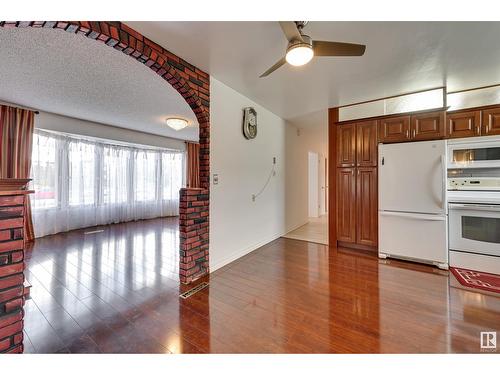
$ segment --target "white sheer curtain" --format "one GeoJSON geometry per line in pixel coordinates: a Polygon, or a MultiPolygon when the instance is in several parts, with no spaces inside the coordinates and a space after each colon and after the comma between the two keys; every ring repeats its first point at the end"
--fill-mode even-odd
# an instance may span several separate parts
{"type": "Polygon", "coordinates": [[[160,149],[143,149],[136,147],[110,144],[97,140],[81,139],[71,136],[37,129],[34,135],[32,161],[32,186],[35,191],[32,205],[35,236],[39,237],[65,231],[92,226],[165,216],[178,216],[179,198],[179,189],[183,186],[185,172],[183,152],[160,149]]]}

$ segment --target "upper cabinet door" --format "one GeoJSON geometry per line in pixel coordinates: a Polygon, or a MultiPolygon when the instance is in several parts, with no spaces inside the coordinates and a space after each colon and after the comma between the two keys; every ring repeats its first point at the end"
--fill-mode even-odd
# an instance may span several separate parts
{"type": "Polygon", "coordinates": [[[346,124],[342,125],[337,125],[337,167],[351,167],[355,166],[356,158],[356,128],[355,124],[346,124]]]}
{"type": "Polygon", "coordinates": [[[400,116],[398,117],[393,117],[379,120],[379,141],[383,143],[398,142],[402,142],[410,140],[410,116],[400,116]]]}
{"type": "Polygon", "coordinates": [[[377,154],[377,121],[374,120],[370,121],[361,122],[356,124],[356,135],[357,139],[356,154],[357,154],[356,161],[357,166],[376,166],[378,161],[377,154]]]}
{"type": "Polygon", "coordinates": [[[447,130],[449,138],[453,138],[470,137],[480,135],[480,117],[481,119],[480,111],[460,111],[462,112],[448,113],[447,116],[447,130]]]}
{"type": "Polygon", "coordinates": [[[482,111],[482,135],[500,135],[500,107],[491,109],[485,110],[482,111]]]}
{"type": "Polygon", "coordinates": [[[411,117],[411,136],[412,140],[429,140],[440,139],[444,138],[446,134],[445,129],[445,116],[443,111],[435,111],[437,112],[432,112],[413,115],[411,117]]]}

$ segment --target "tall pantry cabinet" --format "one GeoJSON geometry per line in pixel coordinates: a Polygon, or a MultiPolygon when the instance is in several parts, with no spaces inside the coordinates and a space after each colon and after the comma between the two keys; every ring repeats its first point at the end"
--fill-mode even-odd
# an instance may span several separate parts
{"type": "Polygon", "coordinates": [[[375,249],[378,241],[378,219],[377,164],[378,160],[377,147],[377,138],[378,125],[376,120],[371,120],[337,125],[337,179],[337,195],[336,199],[337,207],[337,240],[340,245],[371,249],[375,249]]]}

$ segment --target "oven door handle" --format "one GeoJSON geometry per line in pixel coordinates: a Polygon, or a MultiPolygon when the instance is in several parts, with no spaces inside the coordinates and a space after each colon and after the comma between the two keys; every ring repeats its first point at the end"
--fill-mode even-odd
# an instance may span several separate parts
{"type": "Polygon", "coordinates": [[[500,205],[484,205],[468,204],[464,204],[450,203],[449,206],[450,209],[460,209],[464,210],[483,211],[487,211],[500,212],[500,205]]]}

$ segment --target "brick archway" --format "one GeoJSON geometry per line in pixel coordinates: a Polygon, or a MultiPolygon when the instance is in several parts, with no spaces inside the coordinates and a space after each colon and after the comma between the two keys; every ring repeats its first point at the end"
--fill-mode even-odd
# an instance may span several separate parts
{"type": "Polygon", "coordinates": [[[0,27],[9,28],[20,28],[24,27],[57,29],[63,31],[84,36],[102,43],[121,52],[142,63],[158,74],[178,91],[196,115],[199,125],[200,161],[200,189],[184,188],[180,190],[180,211],[179,224],[180,238],[179,275],[181,283],[189,283],[209,273],[208,257],[209,253],[209,153],[210,123],[209,109],[210,103],[209,75],[191,64],[155,43],[121,22],[63,21],[34,21],[12,22],[0,21],[0,27]]]}

